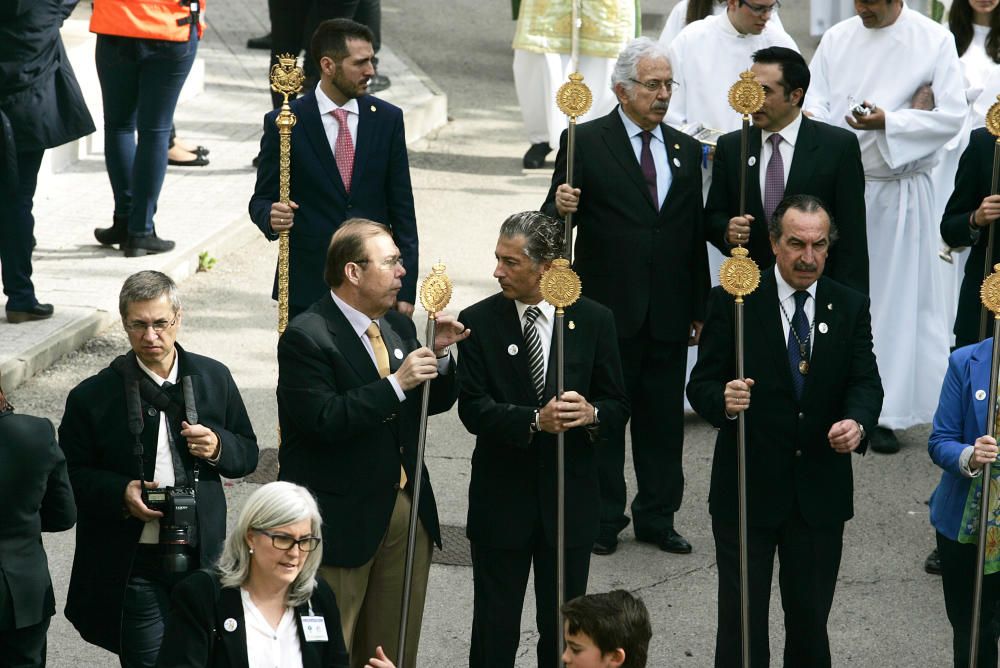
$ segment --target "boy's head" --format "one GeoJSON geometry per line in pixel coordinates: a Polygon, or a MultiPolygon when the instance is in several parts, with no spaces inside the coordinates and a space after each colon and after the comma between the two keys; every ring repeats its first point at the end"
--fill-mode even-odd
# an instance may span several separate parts
{"type": "Polygon", "coordinates": [[[568,668],[646,668],[648,645],[652,635],[648,612],[642,601],[623,590],[616,590],[608,593],[581,596],[566,603],[562,609],[565,620],[564,631],[566,646],[562,659],[568,668]]]}

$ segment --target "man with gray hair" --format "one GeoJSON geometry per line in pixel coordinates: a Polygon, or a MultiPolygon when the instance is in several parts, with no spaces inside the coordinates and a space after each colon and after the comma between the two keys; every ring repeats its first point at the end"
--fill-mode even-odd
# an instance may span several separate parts
{"type": "MultiPolygon", "coordinates": [[[[674,516],[682,502],[683,394],[688,347],[697,344],[710,285],[704,232],[700,145],[694,139],[662,123],[675,88],[670,64],[661,46],[646,37],[632,41],[618,57],[612,84],[620,105],[608,115],[577,126],[573,188],[566,184],[567,148],[564,132],[550,190],[542,211],[561,217],[573,212],[577,231],[574,267],[582,279],[583,294],[609,307],[615,315],[622,365],[632,413],[631,434],[638,492],[631,506],[636,538],[675,553],[690,553],[692,545],[675,530],[674,516]]],[[[624,440],[625,422],[611,426],[609,442],[601,451],[601,533],[593,548],[596,554],[609,554],[617,548],[617,535],[629,522],[625,515],[624,440]]]]}
{"type": "Polygon", "coordinates": [[[557,398],[556,360],[553,342],[555,308],[541,299],[540,279],[563,246],[563,223],[538,212],[512,214],[502,225],[495,252],[495,276],[502,291],[464,310],[459,317],[474,333],[459,344],[459,417],[476,439],[469,491],[467,535],[473,547],[474,604],[469,668],[513,667],[518,648],[521,614],[529,571],[534,564],[538,666],[551,666],[557,662],[557,643],[563,629],[557,628],[556,541],[557,464],[556,434],[565,433],[566,601],[586,593],[591,549],[599,533],[598,453],[609,431],[628,420],[628,405],[617,347],[614,318],[609,309],[585,297],[565,309],[565,392],[557,398]]]}
{"type": "Polygon", "coordinates": [[[168,276],[156,271],[141,271],[125,279],[118,306],[131,349],[97,374],[83,381],[69,393],[58,439],[65,456],[79,514],[75,552],[65,613],[85,640],[119,655],[122,667],[151,667],[156,663],[173,585],[194,569],[213,565],[221,552],[226,530],[226,504],[221,478],[240,478],[256,470],[258,445],[242,397],[228,369],[215,360],[186,351],[176,341],[183,315],[176,285],[168,276]]]}

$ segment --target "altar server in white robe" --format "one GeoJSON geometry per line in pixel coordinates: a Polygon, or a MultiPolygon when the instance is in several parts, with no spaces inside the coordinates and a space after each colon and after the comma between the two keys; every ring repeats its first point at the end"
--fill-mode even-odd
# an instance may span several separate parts
{"type": "Polygon", "coordinates": [[[885,391],[882,413],[871,445],[876,451],[895,452],[900,448],[892,431],[930,421],[937,403],[937,392],[947,367],[950,324],[942,314],[938,221],[933,219],[934,195],[930,174],[939,152],[961,129],[967,110],[960,66],[953,36],[945,28],[905,6],[901,0],[856,0],[858,15],[834,26],[825,33],[811,63],[812,84],[805,102],[805,111],[819,120],[854,129],[858,137],[865,171],[871,306],[875,349],[885,391]],[[870,113],[862,115],[852,113],[853,106],[864,104],[870,113]]]}
{"type": "MultiPolygon", "coordinates": [[[[695,0],[691,3],[687,0],[679,0],[669,14],[658,40],[663,46],[668,46],[686,26],[695,21],[704,19],[712,15],[719,15],[727,12],[727,0],[695,0]],[[693,11],[693,17],[688,15],[693,11]]],[[[784,30],[779,14],[776,10],[772,15],[770,21],[775,27],[784,30]]]]}

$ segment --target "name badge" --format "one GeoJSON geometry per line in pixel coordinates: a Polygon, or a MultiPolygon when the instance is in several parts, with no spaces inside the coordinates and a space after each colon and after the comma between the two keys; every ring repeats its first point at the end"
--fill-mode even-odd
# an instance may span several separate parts
{"type": "Polygon", "coordinates": [[[305,640],[308,642],[328,642],[327,630],[323,616],[309,615],[301,618],[305,640]]]}

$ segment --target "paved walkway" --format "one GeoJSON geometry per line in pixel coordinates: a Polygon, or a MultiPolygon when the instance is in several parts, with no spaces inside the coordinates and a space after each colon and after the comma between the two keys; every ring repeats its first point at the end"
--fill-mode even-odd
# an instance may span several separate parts
{"type": "MultiPolygon", "coordinates": [[[[218,257],[260,234],[247,216],[247,203],[254,187],[255,171],[249,163],[257,151],[263,116],[271,104],[266,85],[268,53],[245,49],[246,38],[266,32],[268,22],[265,0],[213,0],[207,14],[209,25],[198,53],[204,67],[204,91],[179,105],[174,119],[180,136],[211,148],[210,166],[198,168],[169,167],[155,217],[158,235],[177,242],[177,248],[169,254],[125,259],[120,251],[99,246],[93,238],[93,228],[111,225],[113,200],[98,136],[80,143],[80,159],[59,172],[42,173],[35,201],[37,247],[34,256],[34,280],[39,300],[55,304],[56,314],[51,320],[13,325],[0,319],[0,375],[9,391],[117,320],[117,294],[125,277],[141,269],[159,269],[179,280],[198,270],[199,256],[218,257]]],[[[446,99],[405,56],[385,46],[380,53],[381,68],[392,73],[393,86],[379,96],[404,108],[410,143],[446,122],[446,99]]],[[[97,126],[103,123],[93,70],[93,37],[86,30],[90,9],[82,3],[63,28],[73,61],[97,126]]],[[[277,245],[271,245],[272,252],[261,258],[261,271],[273,273],[277,245]]],[[[61,162],[70,151],[63,148],[51,162],[61,162]]]]}

